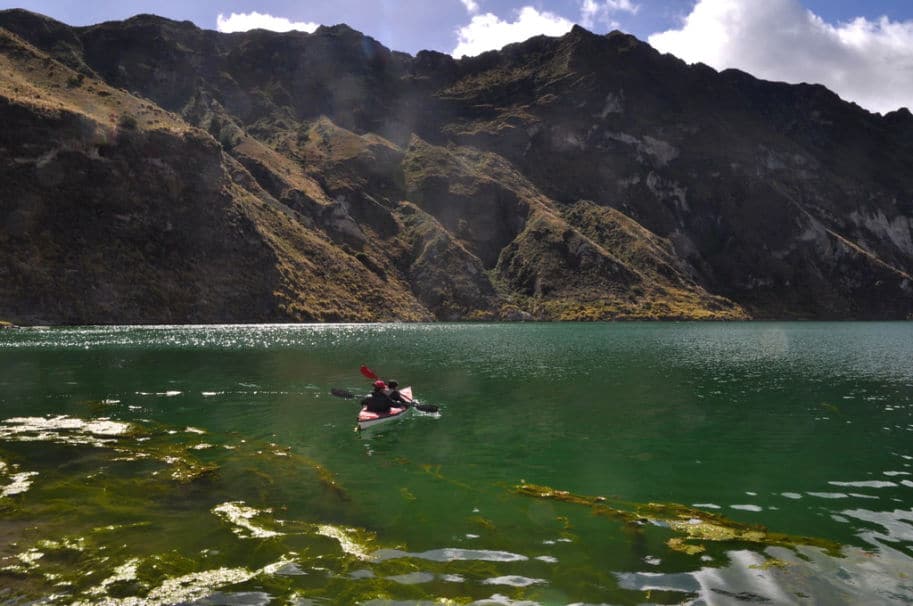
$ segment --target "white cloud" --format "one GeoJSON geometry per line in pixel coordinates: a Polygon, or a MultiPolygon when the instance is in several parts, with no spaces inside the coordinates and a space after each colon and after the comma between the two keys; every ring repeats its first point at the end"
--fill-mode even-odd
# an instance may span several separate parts
{"type": "Polygon", "coordinates": [[[296,30],[312,33],[320,24],[309,22],[293,22],[289,19],[256,12],[250,13],[232,13],[227,17],[220,13],[217,18],[217,30],[224,33],[247,31],[253,29],[263,29],[281,32],[296,30]]]}
{"type": "Polygon", "coordinates": [[[606,0],[607,5],[614,10],[628,12],[636,15],[639,10],[640,6],[631,2],[628,0],[606,0]]]}
{"type": "Polygon", "coordinates": [[[489,50],[499,49],[508,44],[523,41],[536,35],[560,36],[570,31],[574,24],[570,20],[548,12],[541,12],[530,6],[523,6],[516,15],[516,21],[505,21],[491,13],[474,16],[469,24],[457,30],[458,44],[451,54],[456,57],[465,55],[474,56],[489,50]]]}
{"type": "Polygon", "coordinates": [[[600,8],[596,0],[584,0],[581,9],[581,22],[583,26],[591,30],[592,28],[600,8]]]}
{"type": "Polygon", "coordinates": [[[460,0],[469,14],[477,14],[480,8],[478,2],[475,0],[460,0]]]}
{"type": "Polygon", "coordinates": [[[626,12],[632,15],[636,15],[640,8],[640,5],[634,3],[630,0],[583,0],[581,7],[581,24],[588,29],[593,29],[599,23],[605,24],[612,28],[619,28],[619,23],[613,19],[613,15],[620,12],[626,12]]]}
{"type": "Polygon", "coordinates": [[[660,51],[671,53],[688,62],[703,62],[717,69],[738,68],[765,79],[823,84],[843,97],[873,111],[888,112],[902,106],[913,107],[913,21],[895,22],[883,17],[875,21],[859,18],[847,23],[830,24],[802,6],[798,0],[699,0],[680,28],[652,35],[648,42],[660,51]]]}

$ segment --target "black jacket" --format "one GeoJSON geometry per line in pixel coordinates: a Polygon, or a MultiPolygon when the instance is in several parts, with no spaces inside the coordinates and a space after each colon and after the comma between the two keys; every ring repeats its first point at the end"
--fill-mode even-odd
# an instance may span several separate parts
{"type": "Polygon", "coordinates": [[[374,391],[369,396],[362,400],[362,404],[369,412],[384,413],[389,412],[392,404],[390,397],[383,391],[374,391]]]}

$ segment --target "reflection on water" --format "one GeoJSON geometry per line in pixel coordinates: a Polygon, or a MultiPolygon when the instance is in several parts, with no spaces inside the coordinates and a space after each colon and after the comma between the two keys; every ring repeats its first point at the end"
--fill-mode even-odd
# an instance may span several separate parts
{"type": "Polygon", "coordinates": [[[842,604],[913,603],[913,330],[908,324],[758,324],[492,325],[375,325],[49,328],[0,332],[0,600],[101,604],[418,604],[436,603],[507,604],[842,604]],[[412,383],[421,400],[441,406],[438,416],[415,414],[362,435],[353,432],[358,401],[332,397],[331,387],[360,393],[368,387],[356,369],[366,362],[386,377],[412,383]],[[556,487],[553,498],[534,498],[516,489],[525,482],[556,487]]]}

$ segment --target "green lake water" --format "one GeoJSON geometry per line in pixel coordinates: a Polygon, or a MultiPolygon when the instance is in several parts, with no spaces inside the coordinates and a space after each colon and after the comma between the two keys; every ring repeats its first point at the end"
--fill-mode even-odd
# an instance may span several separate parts
{"type": "Polygon", "coordinates": [[[913,323],[635,323],[631,324],[465,324],[36,328],[0,332],[0,603],[171,604],[913,604],[913,323]],[[361,363],[412,388],[418,399],[441,409],[436,415],[418,413],[365,432],[354,432],[357,401],[330,396],[333,386],[364,394],[369,383],[357,373],[361,363]]]}

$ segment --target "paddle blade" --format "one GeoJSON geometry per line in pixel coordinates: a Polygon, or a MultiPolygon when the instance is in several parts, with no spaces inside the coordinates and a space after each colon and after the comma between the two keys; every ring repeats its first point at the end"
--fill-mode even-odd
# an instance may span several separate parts
{"type": "Polygon", "coordinates": [[[356,397],[353,393],[347,390],[342,389],[338,388],[331,388],[330,393],[335,396],[346,399],[352,399],[356,397]]]}
{"type": "Polygon", "coordinates": [[[400,395],[405,402],[413,406],[418,411],[429,413],[435,413],[439,412],[439,407],[435,405],[430,405],[418,403],[419,404],[414,403],[414,399],[411,386],[399,390],[400,395]]]}
{"type": "Polygon", "coordinates": [[[372,380],[376,380],[380,377],[372,370],[365,365],[361,365],[360,369],[360,373],[367,378],[372,380]]]}

